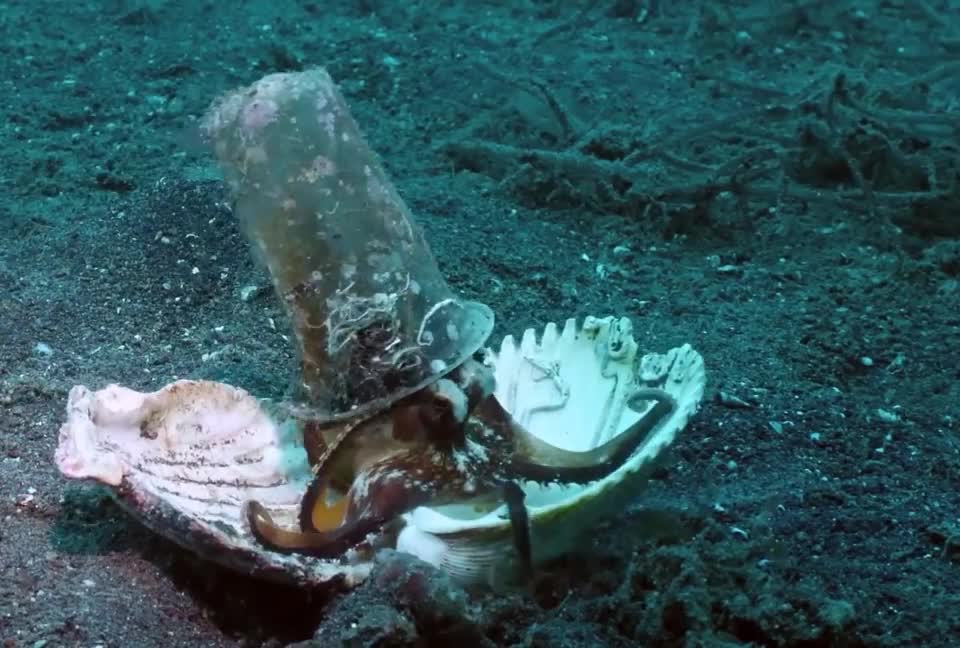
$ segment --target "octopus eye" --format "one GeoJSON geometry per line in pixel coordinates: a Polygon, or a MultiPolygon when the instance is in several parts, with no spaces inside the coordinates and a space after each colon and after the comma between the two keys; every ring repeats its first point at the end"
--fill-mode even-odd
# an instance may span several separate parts
{"type": "Polygon", "coordinates": [[[419,419],[426,437],[430,442],[444,444],[462,442],[464,436],[463,423],[457,418],[454,405],[450,400],[443,398],[437,398],[419,408],[419,419]]]}
{"type": "Polygon", "coordinates": [[[426,405],[421,410],[421,419],[424,425],[431,429],[439,427],[447,427],[453,420],[453,407],[449,400],[441,398],[436,398],[426,405]]]}

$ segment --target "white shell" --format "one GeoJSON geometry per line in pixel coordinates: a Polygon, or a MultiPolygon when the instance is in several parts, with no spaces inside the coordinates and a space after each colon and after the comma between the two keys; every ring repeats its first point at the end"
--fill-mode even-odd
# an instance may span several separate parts
{"type": "MultiPolygon", "coordinates": [[[[350,587],[363,581],[371,569],[370,551],[351,551],[337,561],[267,551],[251,537],[242,506],[252,499],[264,504],[276,523],[295,529],[300,502],[311,476],[298,424],[274,413],[268,404],[235,387],[213,382],[183,380],[148,394],[113,385],[95,392],[81,386],[72,388],[55,458],[65,477],[96,480],[110,487],[119,502],[148,527],[208,559],[260,576],[309,586],[339,580],[350,587]]],[[[618,510],[624,499],[634,498],[641,487],[644,471],[683,427],[703,397],[704,371],[701,357],[688,346],[639,358],[629,320],[587,318],[580,328],[570,319],[561,333],[554,324],[547,325],[539,339],[528,329],[519,344],[510,336],[488,358],[497,378],[496,397],[526,429],[552,444],[571,450],[589,449],[617,435],[642,415],[626,407],[630,394],[639,386],[660,387],[672,395],[679,404],[622,467],[603,480],[579,486],[525,484],[535,558],[538,562],[571,550],[595,521],[618,510]]],[[[509,567],[512,550],[511,531],[502,507],[482,514],[467,505],[417,509],[407,515],[396,546],[440,566],[465,583],[489,579],[492,573],[509,567]]],[[[378,545],[390,538],[373,538],[378,545]]]]}
{"type": "Polygon", "coordinates": [[[358,556],[348,556],[341,562],[265,551],[250,534],[242,506],[252,498],[262,503],[278,523],[295,528],[301,498],[312,477],[298,429],[291,423],[280,423],[266,410],[265,404],[243,390],[222,383],[181,380],[146,394],[113,384],[95,393],[80,385],[73,388],[69,395],[67,420],[61,428],[55,459],[60,472],[69,478],[92,479],[111,487],[118,501],[147,526],[184,547],[225,566],[272,579],[307,585],[341,579],[349,586],[356,585],[367,577],[372,564],[358,556]]]}
{"type": "MultiPolygon", "coordinates": [[[[587,318],[579,329],[574,320],[568,320],[561,333],[553,323],[547,325],[538,341],[533,330],[527,330],[518,345],[510,335],[502,341],[500,351],[489,356],[498,382],[495,395],[507,411],[531,433],[552,445],[577,452],[594,448],[616,436],[635,423],[652,403],[642,406],[640,413],[627,407],[631,394],[638,388],[650,387],[663,389],[676,400],[677,407],[649,436],[622,466],[605,478],[585,485],[523,483],[530,522],[532,548],[535,562],[542,562],[574,549],[604,516],[616,514],[626,502],[636,498],[654,461],[671,443],[697,409],[704,395],[705,375],[702,358],[688,344],[661,354],[639,355],[629,319],[587,318]]],[[[492,511],[479,511],[465,504],[419,508],[405,516],[406,526],[399,535],[397,548],[437,565],[464,583],[490,581],[509,571],[513,560],[512,533],[504,506],[492,511]]]]}

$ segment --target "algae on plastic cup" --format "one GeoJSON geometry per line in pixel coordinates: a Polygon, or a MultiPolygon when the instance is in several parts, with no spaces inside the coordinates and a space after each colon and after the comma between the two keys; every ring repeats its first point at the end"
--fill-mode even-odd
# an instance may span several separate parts
{"type": "Polygon", "coordinates": [[[338,89],[325,70],[315,69],[303,72],[274,74],[217,100],[203,118],[203,131],[210,139],[232,193],[235,214],[256,253],[266,265],[295,329],[301,359],[298,404],[316,418],[350,417],[376,412],[443,376],[481,348],[493,329],[493,313],[486,305],[461,299],[448,287],[420,230],[374,153],[365,142],[338,89]]]}

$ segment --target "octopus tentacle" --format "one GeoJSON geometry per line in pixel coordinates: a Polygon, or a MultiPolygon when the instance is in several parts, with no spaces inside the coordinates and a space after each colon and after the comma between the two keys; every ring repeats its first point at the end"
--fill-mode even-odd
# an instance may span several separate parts
{"type": "Polygon", "coordinates": [[[478,410],[478,415],[502,437],[512,439],[513,445],[513,456],[506,462],[505,471],[512,478],[540,482],[585,483],[603,478],[618,468],[677,407],[675,399],[664,390],[655,388],[641,388],[632,395],[631,401],[654,401],[654,405],[644,416],[628,429],[604,444],[587,451],[570,451],[549,444],[535,436],[513,421],[509,413],[494,399],[487,399],[478,410]]]}
{"type": "MultiPolygon", "coordinates": [[[[322,528],[315,523],[316,517],[311,515],[309,525],[296,531],[282,528],[277,525],[263,506],[257,502],[249,502],[247,517],[254,537],[262,544],[275,551],[308,555],[321,558],[334,558],[363,541],[369,534],[377,532],[398,516],[418,506],[434,500],[444,491],[460,493],[462,481],[440,456],[433,460],[421,451],[412,450],[395,454],[376,462],[358,474],[345,499],[345,510],[338,526],[322,528]]],[[[321,498],[325,487],[321,486],[311,494],[313,506],[327,506],[321,498]]]]}
{"type": "Polygon", "coordinates": [[[662,389],[640,388],[631,397],[631,403],[651,400],[654,404],[637,422],[611,440],[589,451],[569,451],[549,444],[518,425],[492,394],[488,383],[478,387],[477,373],[457,385],[449,380],[440,380],[435,388],[405,399],[386,412],[343,430],[331,444],[318,444],[320,426],[305,435],[305,443],[315,462],[316,477],[303,498],[298,531],[278,527],[262,504],[250,502],[247,516],[255,539],[276,551],[334,559],[416,506],[462,497],[469,492],[477,496],[499,490],[510,515],[515,545],[525,565],[530,566],[529,518],[517,480],[544,482],[583,483],[604,478],[623,464],[677,407],[675,399],[662,389]],[[326,502],[329,489],[349,482],[348,494],[338,502],[326,502]],[[474,432],[469,443],[464,436],[468,416],[475,413],[474,432]]]}
{"type": "Polygon", "coordinates": [[[520,562],[523,575],[529,581],[533,575],[533,564],[529,514],[525,505],[525,493],[517,483],[511,481],[503,484],[502,491],[502,496],[507,508],[513,534],[513,540],[514,546],[520,558],[520,562]]]}
{"type": "Polygon", "coordinates": [[[382,527],[388,520],[369,518],[358,520],[350,524],[345,524],[325,532],[316,532],[296,531],[282,528],[275,523],[263,505],[252,500],[247,506],[247,518],[253,535],[260,544],[280,553],[295,553],[330,559],[339,557],[347,550],[363,541],[366,536],[382,527]]]}

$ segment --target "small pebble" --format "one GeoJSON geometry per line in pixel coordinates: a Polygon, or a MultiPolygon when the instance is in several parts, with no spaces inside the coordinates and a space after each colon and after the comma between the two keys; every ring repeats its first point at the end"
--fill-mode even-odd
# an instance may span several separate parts
{"type": "Polygon", "coordinates": [[[750,404],[738,397],[725,391],[720,391],[717,397],[721,405],[732,408],[753,408],[750,404]]]}
{"type": "Polygon", "coordinates": [[[241,288],[240,293],[241,301],[246,302],[253,298],[259,291],[259,287],[255,285],[248,285],[241,288]]]}
{"type": "Polygon", "coordinates": [[[877,417],[882,421],[888,423],[893,423],[901,421],[899,414],[881,408],[877,408],[876,413],[877,417]]]}

